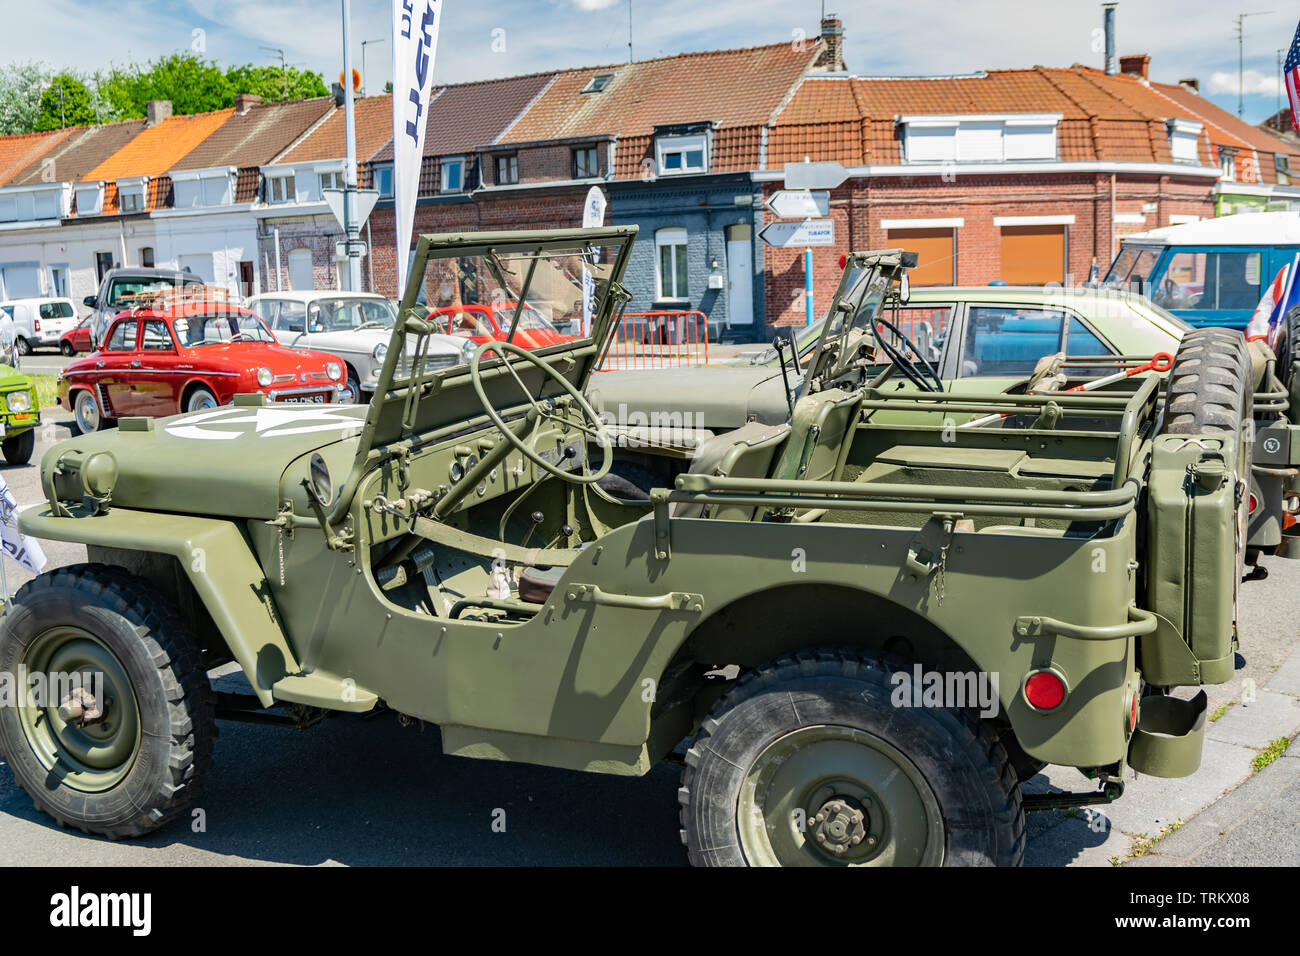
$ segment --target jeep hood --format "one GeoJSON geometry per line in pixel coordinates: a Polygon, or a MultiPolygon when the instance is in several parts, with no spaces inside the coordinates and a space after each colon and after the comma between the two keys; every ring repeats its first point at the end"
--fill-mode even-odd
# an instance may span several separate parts
{"type": "Polygon", "coordinates": [[[366,407],[349,405],[297,406],[277,404],[258,406],[232,406],[158,419],[126,420],[126,426],[61,441],[46,453],[40,467],[45,481],[61,455],[73,450],[85,453],[108,451],[116,458],[118,477],[109,505],[144,510],[232,517],[273,519],[283,498],[300,489],[281,488],[283,475],[293,461],[320,450],[333,474],[342,479],[348,472],[365,419],[366,407]],[[134,430],[142,420],[149,430],[134,430]]]}

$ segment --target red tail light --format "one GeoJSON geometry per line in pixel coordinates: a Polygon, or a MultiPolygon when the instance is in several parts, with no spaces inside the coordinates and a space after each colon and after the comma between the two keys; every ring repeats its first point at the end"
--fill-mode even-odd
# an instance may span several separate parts
{"type": "Polygon", "coordinates": [[[1137,726],[1139,714],[1139,696],[1135,693],[1131,695],[1129,708],[1128,721],[1128,729],[1131,733],[1137,726]]]}
{"type": "Polygon", "coordinates": [[[41,328],[40,319],[34,319],[33,326],[34,332],[40,332],[41,328]]]}
{"type": "Polygon", "coordinates": [[[1256,496],[1254,493],[1250,493],[1248,499],[1248,513],[1253,514],[1259,504],[1256,496]]]}
{"type": "Polygon", "coordinates": [[[1046,711],[1055,710],[1063,701],[1066,694],[1066,688],[1060,676],[1053,671],[1044,670],[1031,673],[1024,683],[1024,694],[1029,704],[1037,710],[1046,711]]]}
{"type": "Polygon", "coordinates": [[[1283,514],[1283,530],[1285,531],[1296,525],[1298,522],[1298,518],[1293,514],[1288,512],[1283,514]]]}
{"type": "Polygon", "coordinates": [[[839,267],[843,270],[847,267],[847,254],[842,254],[839,258],[839,267]]]}

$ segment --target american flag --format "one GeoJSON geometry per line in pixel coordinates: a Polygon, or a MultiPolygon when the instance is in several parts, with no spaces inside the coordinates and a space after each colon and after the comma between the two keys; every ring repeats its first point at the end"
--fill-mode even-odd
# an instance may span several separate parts
{"type": "Polygon", "coordinates": [[[1284,65],[1284,75],[1294,130],[1300,131],[1300,25],[1297,30],[1284,65]]]}

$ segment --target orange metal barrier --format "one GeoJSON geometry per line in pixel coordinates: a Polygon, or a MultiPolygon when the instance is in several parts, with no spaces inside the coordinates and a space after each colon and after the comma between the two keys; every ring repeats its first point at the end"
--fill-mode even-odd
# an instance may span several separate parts
{"type": "Polygon", "coordinates": [[[624,313],[600,371],[698,366],[708,363],[709,333],[706,317],[701,311],[656,310],[647,312],[624,313]]]}

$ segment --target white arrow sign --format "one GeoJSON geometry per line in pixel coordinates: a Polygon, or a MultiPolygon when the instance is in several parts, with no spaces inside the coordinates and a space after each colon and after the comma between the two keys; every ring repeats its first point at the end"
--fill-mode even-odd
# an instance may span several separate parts
{"type": "Polygon", "coordinates": [[[766,204],[773,214],[779,218],[788,219],[802,219],[829,215],[829,193],[824,191],[815,193],[809,190],[782,190],[774,193],[766,204]]]}
{"type": "Polygon", "coordinates": [[[785,184],[788,189],[835,189],[848,178],[848,170],[837,162],[809,162],[807,163],[786,163],[785,168],[785,184]]]}
{"type": "Polygon", "coordinates": [[[764,227],[759,235],[767,245],[779,248],[825,246],[834,246],[834,221],[830,219],[812,219],[802,222],[773,222],[764,227]]]}
{"type": "MultiPolygon", "coordinates": [[[[366,222],[379,197],[379,190],[369,189],[359,189],[355,192],[357,196],[356,207],[359,226],[366,222]]],[[[346,228],[344,217],[344,190],[335,188],[322,189],[323,197],[340,226],[346,228]]]]}

